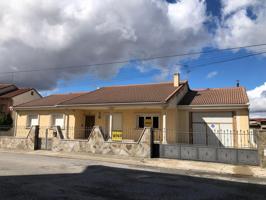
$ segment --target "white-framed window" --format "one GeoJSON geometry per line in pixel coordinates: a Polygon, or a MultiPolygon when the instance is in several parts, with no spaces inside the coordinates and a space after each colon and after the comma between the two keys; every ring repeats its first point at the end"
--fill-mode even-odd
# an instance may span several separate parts
{"type": "Polygon", "coordinates": [[[137,118],[137,128],[152,127],[150,128],[158,129],[159,127],[159,116],[157,115],[138,115],[137,118]]]}
{"type": "Polygon", "coordinates": [[[64,114],[53,114],[51,117],[51,127],[60,126],[62,130],[63,129],[65,128],[65,118],[64,114]]]}
{"type": "Polygon", "coordinates": [[[25,125],[29,128],[33,126],[39,125],[39,118],[38,114],[31,114],[27,116],[27,125],[25,125]]]}

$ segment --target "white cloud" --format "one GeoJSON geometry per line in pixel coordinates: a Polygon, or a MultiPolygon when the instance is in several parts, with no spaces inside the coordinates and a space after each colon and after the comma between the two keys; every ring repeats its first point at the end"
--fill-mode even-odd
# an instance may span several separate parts
{"type": "MultiPolygon", "coordinates": [[[[125,1],[113,0],[103,0],[99,1],[91,0],[86,1],[80,0],[63,0],[59,1],[49,0],[14,0],[10,1],[0,1],[0,55],[0,73],[14,69],[19,70],[81,65],[150,56],[165,55],[175,53],[199,50],[206,45],[210,36],[204,24],[208,19],[205,2],[198,0],[182,0],[174,4],[170,4],[163,0],[129,0],[125,1]]],[[[25,73],[15,74],[14,82],[19,85],[35,87],[39,89],[44,90],[56,88],[58,80],[67,80],[85,73],[103,78],[113,76],[118,72],[122,65],[112,65],[103,67],[97,66],[87,69],[83,68],[61,71],[55,70],[45,71],[41,73],[25,73]]],[[[163,75],[172,71],[166,69],[173,62],[169,59],[152,62],[152,66],[161,69],[163,75]]],[[[0,82],[10,81],[11,75],[0,76],[0,82]]]]}
{"type": "Polygon", "coordinates": [[[205,2],[203,1],[187,0],[185,1],[179,1],[178,0],[176,4],[171,4],[169,7],[168,12],[168,16],[173,26],[179,31],[183,29],[192,29],[196,32],[198,32],[201,27],[201,26],[206,20],[206,9],[205,2]]]}
{"type": "Polygon", "coordinates": [[[251,116],[255,116],[264,115],[266,112],[266,81],[264,84],[253,89],[248,91],[247,92],[250,102],[250,106],[251,116]]]}
{"type": "Polygon", "coordinates": [[[206,77],[206,78],[210,79],[218,75],[218,72],[216,71],[211,71],[213,72],[209,72],[206,77]]]}
{"type": "Polygon", "coordinates": [[[254,3],[259,2],[256,0],[223,0],[222,2],[223,10],[223,14],[225,15],[232,14],[230,13],[234,12],[251,5],[254,3]]]}
{"type": "MultiPolygon", "coordinates": [[[[242,46],[254,44],[258,44],[265,43],[266,34],[265,29],[266,31],[266,1],[262,0],[222,0],[223,7],[222,12],[222,19],[216,32],[215,43],[221,48],[236,46],[242,46]]],[[[257,47],[250,50],[253,51],[260,51],[257,47]]]]}

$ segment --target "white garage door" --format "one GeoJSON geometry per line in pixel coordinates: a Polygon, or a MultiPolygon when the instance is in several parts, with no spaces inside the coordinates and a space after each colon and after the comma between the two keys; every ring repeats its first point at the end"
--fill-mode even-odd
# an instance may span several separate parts
{"type": "Polygon", "coordinates": [[[233,133],[232,135],[233,127],[233,121],[232,112],[226,112],[196,113],[196,112],[192,114],[193,141],[194,144],[209,145],[213,145],[217,146],[218,145],[222,146],[227,147],[233,146],[233,133]]]}

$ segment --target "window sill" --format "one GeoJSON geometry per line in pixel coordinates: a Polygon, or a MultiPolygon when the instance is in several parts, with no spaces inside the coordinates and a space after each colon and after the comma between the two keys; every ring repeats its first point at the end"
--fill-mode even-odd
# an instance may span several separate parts
{"type": "MultiPolygon", "coordinates": [[[[55,128],[56,128],[56,126],[52,126],[47,129],[52,130],[55,128]]],[[[61,130],[66,130],[65,126],[64,128],[61,128],[61,130]]]]}

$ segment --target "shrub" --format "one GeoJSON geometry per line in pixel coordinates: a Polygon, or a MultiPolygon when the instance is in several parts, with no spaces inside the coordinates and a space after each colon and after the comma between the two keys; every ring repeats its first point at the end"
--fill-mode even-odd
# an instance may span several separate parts
{"type": "Polygon", "coordinates": [[[11,126],[13,122],[13,120],[10,113],[8,114],[1,113],[0,116],[0,126],[11,126]]]}

